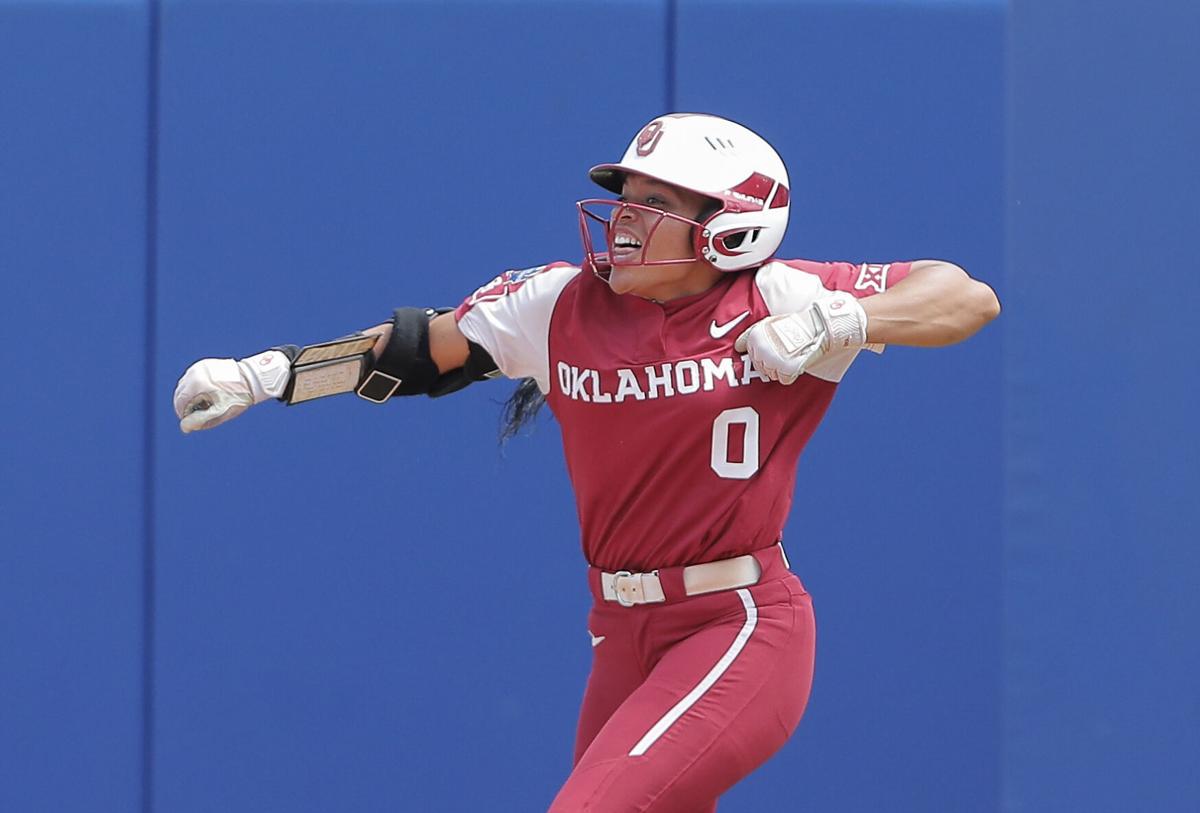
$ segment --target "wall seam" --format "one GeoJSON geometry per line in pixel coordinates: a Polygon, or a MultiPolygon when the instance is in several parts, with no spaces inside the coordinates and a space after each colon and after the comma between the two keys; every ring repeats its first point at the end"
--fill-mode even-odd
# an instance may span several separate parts
{"type": "MultiPolygon", "coordinates": [[[[1009,660],[1011,628],[1009,609],[1010,566],[1012,547],[1011,487],[1013,480],[1013,433],[1014,383],[1010,374],[1011,355],[1013,351],[1012,320],[1008,318],[1001,326],[1001,477],[1000,648],[1000,695],[996,706],[999,717],[998,794],[996,809],[1001,812],[1012,809],[1014,799],[1009,789],[1010,771],[1009,748],[1010,744],[1011,694],[1010,688],[1011,664],[1009,660]]],[[[1014,11],[1012,2],[1004,4],[1003,45],[1003,83],[1001,100],[1003,123],[1002,167],[1003,221],[1001,280],[1006,297],[1015,297],[1015,283],[1009,263],[1012,256],[1014,183],[1013,168],[1015,164],[1014,121],[1015,101],[1012,96],[1014,78],[1014,11]]]]}
{"type": "Polygon", "coordinates": [[[663,113],[678,112],[676,94],[677,19],[678,15],[677,0],[666,0],[665,43],[665,104],[663,113]]]}
{"type": "Polygon", "coordinates": [[[148,0],[147,139],[145,233],[145,286],[144,349],[145,385],[143,404],[143,481],[145,506],[143,531],[142,630],[142,742],[141,765],[142,770],[141,813],[152,813],[154,806],[154,791],[155,599],[156,451],[154,431],[155,415],[157,326],[156,321],[157,289],[157,217],[159,106],[160,0],[148,0]]]}

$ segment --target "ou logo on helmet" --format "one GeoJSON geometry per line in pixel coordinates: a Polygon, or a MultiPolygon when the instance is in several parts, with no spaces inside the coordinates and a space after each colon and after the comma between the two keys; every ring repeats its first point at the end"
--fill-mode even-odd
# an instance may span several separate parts
{"type": "Polygon", "coordinates": [[[638,156],[645,157],[651,154],[657,146],[663,134],[663,125],[661,120],[655,120],[644,127],[637,137],[636,142],[636,151],[638,156]]]}

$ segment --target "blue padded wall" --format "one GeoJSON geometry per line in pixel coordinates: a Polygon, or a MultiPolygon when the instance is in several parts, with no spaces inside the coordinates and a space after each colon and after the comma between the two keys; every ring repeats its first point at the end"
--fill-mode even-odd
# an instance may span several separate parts
{"type": "Polygon", "coordinates": [[[663,5],[595,3],[166,3],[163,16],[159,327],[161,398],[155,405],[161,478],[158,532],[157,810],[534,810],[546,807],[570,767],[576,712],[588,666],[587,595],[575,516],[553,422],[500,451],[496,444],[500,404],[512,387],[499,381],[438,402],[408,398],[382,408],[343,398],[287,409],[270,404],[213,433],[182,437],[166,395],[185,365],[201,355],[245,354],[281,341],[312,342],[384,320],[398,304],[453,305],[503,269],[579,257],[573,201],[589,193],[586,167],[619,154],[634,128],[663,108],[663,5]],[[587,56],[574,32],[601,30],[619,12],[625,48],[649,61],[587,56]]]}
{"type": "Polygon", "coordinates": [[[1200,30],[1200,6],[1167,0],[1139,3],[1015,2],[1011,17],[1009,161],[1009,308],[1019,317],[1006,322],[1006,473],[1007,563],[1004,721],[1005,811],[1193,811],[1200,808],[1200,646],[1196,643],[1200,616],[1200,506],[1195,497],[1200,474],[1200,436],[1195,427],[1197,394],[1192,304],[1200,298],[1194,243],[1200,216],[1196,146],[1200,141],[1200,65],[1194,42],[1200,30]]]}
{"type": "Polygon", "coordinates": [[[569,769],[576,710],[588,667],[587,603],[575,515],[553,421],[500,449],[494,439],[507,383],[486,384],[438,402],[412,398],[383,408],[340,398],[288,409],[270,403],[211,434],[180,436],[169,398],[180,372],[197,357],[245,355],[279,341],[310,342],[383,320],[397,304],[451,305],[502,269],[579,257],[573,201],[593,194],[585,168],[616,157],[641,123],[665,109],[709,110],[748,122],[781,148],[793,175],[794,219],[782,255],[826,259],[950,258],[998,289],[1006,309],[999,322],[965,345],[934,351],[897,348],[859,360],[802,461],[788,543],[794,565],[815,597],[819,631],[816,688],[797,737],[761,771],[729,793],[721,810],[1191,811],[1200,808],[1200,735],[1197,460],[1189,304],[1199,293],[1189,243],[1200,217],[1194,152],[1200,136],[1197,6],[1170,0],[843,0],[527,0],[0,2],[0,267],[6,364],[0,503],[0,811],[543,810],[569,769]]]}
{"type": "Polygon", "coordinates": [[[2,453],[0,457],[0,811],[117,811],[138,809],[142,792],[142,683],[145,414],[147,54],[149,17],[144,3],[106,2],[38,4],[1,2],[0,7],[0,287],[3,305],[0,334],[5,349],[2,453]]]}

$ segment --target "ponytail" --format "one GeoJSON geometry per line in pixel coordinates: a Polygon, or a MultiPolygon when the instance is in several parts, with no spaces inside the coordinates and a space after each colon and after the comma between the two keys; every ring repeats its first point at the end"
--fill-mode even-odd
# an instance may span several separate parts
{"type": "Polygon", "coordinates": [[[522,427],[532,422],[545,402],[545,397],[541,392],[534,378],[523,378],[503,406],[501,417],[501,427],[499,439],[502,444],[518,434],[522,427]]]}

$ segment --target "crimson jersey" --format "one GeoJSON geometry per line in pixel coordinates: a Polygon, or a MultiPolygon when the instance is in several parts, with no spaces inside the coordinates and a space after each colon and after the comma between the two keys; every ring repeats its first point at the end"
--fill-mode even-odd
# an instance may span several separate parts
{"type": "Polygon", "coordinates": [[[758,269],[723,275],[715,286],[702,293],[662,303],[612,292],[605,282],[566,262],[504,273],[474,293],[455,312],[462,333],[487,349],[507,377],[534,377],[561,426],[567,465],[576,495],[586,561],[603,569],[640,571],[724,559],[767,547],[779,539],[791,505],[797,462],[857,350],[830,352],[789,387],[766,380],[733,345],[742,331],[767,316],[799,311],[831,289],[862,297],[881,292],[908,274],[911,263],[859,264],[796,261],[771,261],[758,269]]]}

